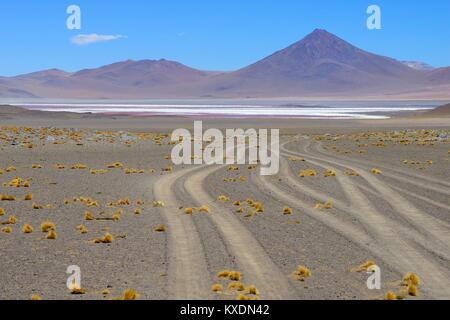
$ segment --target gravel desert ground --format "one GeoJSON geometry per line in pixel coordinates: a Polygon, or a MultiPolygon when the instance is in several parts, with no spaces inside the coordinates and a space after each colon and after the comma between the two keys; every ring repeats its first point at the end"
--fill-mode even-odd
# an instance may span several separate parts
{"type": "Polygon", "coordinates": [[[0,116],[0,253],[0,299],[30,299],[33,295],[45,299],[108,299],[121,297],[124,290],[133,289],[144,299],[381,299],[396,297],[403,299],[450,299],[450,168],[449,118],[410,117],[385,120],[362,120],[204,119],[205,127],[281,128],[280,172],[273,176],[260,176],[257,166],[174,166],[170,158],[172,129],[192,127],[193,120],[188,118],[145,117],[141,118],[23,112],[15,108],[5,109],[0,116]],[[66,288],[67,268],[72,264],[81,268],[83,294],[73,294],[66,288]],[[368,290],[366,269],[373,264],[381,268],[382,290],[368,290]]]}

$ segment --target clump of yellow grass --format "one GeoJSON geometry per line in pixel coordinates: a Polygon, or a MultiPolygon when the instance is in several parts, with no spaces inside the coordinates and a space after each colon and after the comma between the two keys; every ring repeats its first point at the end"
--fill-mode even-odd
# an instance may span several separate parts
{"type": "Polygon", "coordinates": [[[55,230],[56,227],[54,223],[49,221],[48,221],[41,223],[41,231],[43,232],[47,232],[51,230],[55,230]]]}
{"type": "Polygon", "coordinates": [[[50,230],[47,234],[45,238],[45,239],[49,240],[53,240],[57,239],[57,234],[55,230],[50,230]]]}
{"type": "Polygon", "coordinates": [[[298,175],[300,177],[310,177],[315,176],[317,175],[317,171],[313,169],[304,169],[306,170],[301,170],[298,175]]]}
{"type": "Polygon", "coordinates": [[[153,206],[156,207],[164,207],[165,205],[163,201],[156,200],[154,201],[153,202],[153,206]]]}
{"type": "Polygon", "coordinates": [[[294,273],[294,274],[299,281],[304,281],[304,280],[312,275],[312,273],[306,266],[302,265],[300,265],[294,273]]]}
{"type": "Polygon", "coordinates": [[[108,233],[106,233],[103,238],[98,238],[93,241],[96,243],[100,243],[107,244],[112,243],[114,239],[112,235],[108,233]]]}
{"type": "Polygon", "coordinates": [[[34,230],[32,226],[28,224],[25,224],[22,228],[23,233],[28,234],[33,232],[34,230]]]}
{"type": "Polygon", "coordinates": [[[369,268],[376,265],[374,261],[372,260],[368,260],[356,268],[351,269],[352,272],[364,272],[368,271],[369,268]]]}
{"type": "Polygon", "coordinates": [[[163,225],[158,225],[154,230],[157,232],[164,232],[166,231],[166,227],[163,225]]]}

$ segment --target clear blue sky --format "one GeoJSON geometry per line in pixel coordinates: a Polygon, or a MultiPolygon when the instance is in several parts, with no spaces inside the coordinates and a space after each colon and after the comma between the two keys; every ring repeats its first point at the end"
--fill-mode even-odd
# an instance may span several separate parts
{"type": "Polygon", "coordinates": [[[16,0],[0,2],[0,32],[1,46],[0,75],[9,76],[49,68],[58,68],[70,71],[97,66],[128,59],[157,59],[164,58],[178,61],[196,68],[214,70],[233,70],[254,62],[302,38],[316,28],[323,28],[366,50],[401,60],[418,60],[427,62],[437,67],[450,65],[450,0],[444,0],[294,0],[181,0],[177,1],[165,0],[72,0],[44,0],[34,1],[16,0]],[[79,34],[122,35],[126,38],[80,46],[71,42],[71,38],[79,34]],[[382,30],[371,31],[366,28],[366,8],[373,3],[382,8],[382,30]],[[66,26],[66,8],[72,4],[80,5],[82,13],[82,30],[68,30],[66,26]]]}

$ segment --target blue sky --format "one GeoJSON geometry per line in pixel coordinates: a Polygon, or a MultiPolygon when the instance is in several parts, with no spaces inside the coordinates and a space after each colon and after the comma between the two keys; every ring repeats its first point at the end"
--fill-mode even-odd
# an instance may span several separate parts
{"type": "Polygon", "coordinates": [[[47,0],[33,1],[0,1],[0,32],[1,46],[0,75],[8,76],[50,68],[58,68],[70,71],[93,67],[128,59],[157,59],[164,58],[181,62],[195,68],[213,70],[234,70],[254,62],[299,40],[316,28],[323,28],[366,50],[401,60],[418,60],[427,62],[437,67],[450,66],[450,1],[446,0],[340,0],[225,0],[193,0],[189,1],[153,0],[80,0],[64,1],[47,0]],[[86,45],[74,44],[71,39],[79,34],[121,35],[125,38],[86,45]],[[368,30],[366,26],[366,8],[372,4],[380,5],[382,12],[382,30],[368,30]],[[67,7],[73,4],[81,6],[81,30],[67,30],[67,7]]]}

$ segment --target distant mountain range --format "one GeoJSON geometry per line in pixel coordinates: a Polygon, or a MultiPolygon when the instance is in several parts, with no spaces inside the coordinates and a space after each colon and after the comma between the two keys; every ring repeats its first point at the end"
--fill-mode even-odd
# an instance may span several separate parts
{"type": "Polygon", "coordinates": [[[437,97],[450,97],[450,67],[435,69],[425,63],[417,62],[401,62],[394,59],[370,53],[360,49],[324,30],[317,29],[301,40],[253,64],[233,72],[217,72],[197,70],[174,61],[160,60],[124,61],[94,69],[87,69],[72,73],[54,69],[13,77],[0,77],[0,97],[11,98],[133,99],[153,98],[235,98],[280,97],[368,97],[373,96],[430,98],[437,97]]]}

